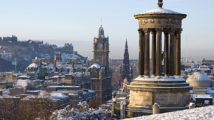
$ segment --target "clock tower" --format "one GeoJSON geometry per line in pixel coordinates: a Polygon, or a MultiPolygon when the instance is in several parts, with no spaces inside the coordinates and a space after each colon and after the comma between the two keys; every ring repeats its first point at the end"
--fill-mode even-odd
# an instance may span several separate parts
{"type": "Polygon", "coordinates": [[[90,88],[96,92],[96,99],[90,103],[88,103],[92,106],[96,107],[104,103],[108,100],[110,100],[112,96],[112,87],[111,83],[112,75],[111,71],[109,68],[109,38],[104,36],[104,30],[102,26],[100,26],[97,38],[94,38],[93,49],[93,63],[90,67],[89,72],[90,70],[90,80],[91,80],[90,84],[90,88]]]}
{"type": "Polygon", "coordinates": [[[102,24],[99,29],[98,35],[97,39],[96,37],[94,38],[93,51],[93,61],[101,66],[106,68],[106,72],[110,71],[109,70],[109,39],[107,36],[106,38],[104,34],[104,30],[102,26],[102,24]]]}

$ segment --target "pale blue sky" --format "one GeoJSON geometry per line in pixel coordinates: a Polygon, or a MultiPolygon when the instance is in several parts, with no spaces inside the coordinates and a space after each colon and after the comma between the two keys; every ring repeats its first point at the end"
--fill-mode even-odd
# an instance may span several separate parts
{"type": "MultiPolygon", "coordinates": [[[[22,40],[32,39],[35,40],[43,40],[50,43],[61,45],[66,42],[70,42],[74,44],[74,48],[82,54],[91,58],[92,52],[92,47],[93,39],[97,34],[100,24],[102,24],[105,31],[105,35],[108,35],[110,39],[110,51],[111,49],[110,58],[122,58],[124,49],[125,39],[128,39],[130,55],[131,58],[138,58],[138,21],[134,19],[133,14],[142,13],[148,10],[157,8],[157,0],[0,0],[0,36],[6,36],[17,35],[22,40]]],[[[164,0],[164,8],[170,9],[179,12],[188,14],[187,18],[183,22],[182,45],[182,56],[197,56],[214,58],[214,23],[214,0],[164,0]]]]}

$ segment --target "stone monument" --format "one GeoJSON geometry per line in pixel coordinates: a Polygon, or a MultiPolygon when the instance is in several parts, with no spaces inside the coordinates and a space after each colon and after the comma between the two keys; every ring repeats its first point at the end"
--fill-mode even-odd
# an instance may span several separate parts
{"type": "Polygon", "coordinates": [[[152,105],[157,102],[160,106],[160,112],[166,110],[175,110],[188,108],[188,105],[190,101],[190,94],[189,92],[192,88],[185,80],[180,74],[181,58],[181,43],[182,19],[186,18],[187,14],[182,14],[174,11],[162,8],[163,4],[163,0],[159,0],[157,9],[146,12],[142,14],[138,14],[134,16],[139,22],[139,63],[138,67],[139,75],[128,87],[130,91],[130,95],[128,109],[133,112],[136,111],[144,111],[144,109],[152,109],[152,105]],[[150,61],[150,42],[151,44],[151,64],[150,61]],[[164,51],[163,60],[162,59],[162,51],[164,51]],[[162,38],[164,38],[163,44],[162,43],[162,38]],[[151,42],[150,39],[150,33],[151,35],[151,42]]]}

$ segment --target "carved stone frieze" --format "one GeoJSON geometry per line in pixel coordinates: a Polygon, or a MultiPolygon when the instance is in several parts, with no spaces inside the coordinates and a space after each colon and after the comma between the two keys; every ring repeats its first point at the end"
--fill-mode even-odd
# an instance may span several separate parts
{"type": "Polygon", "coordinates": [[[181,24],[182,24],[181,20],[168,18],[169,19],[165,18],[160,19],[158,18],[140,18],[139,21],[139,28],[181,28],[181,24]]]}

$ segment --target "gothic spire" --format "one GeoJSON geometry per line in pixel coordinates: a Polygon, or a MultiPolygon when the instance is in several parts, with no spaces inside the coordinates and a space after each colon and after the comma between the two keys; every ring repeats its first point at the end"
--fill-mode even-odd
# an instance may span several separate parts
{"type": "Polygon", "coordinates": [[[127,49],[128,50],[127,38],[126,40],[125,49],[127,49]]]}
{"type": "Polygon", "coordinates": [[[123,68],[122,73],[122,79],[128,78],[127,79],[129,83],[130,81],[130,70],[129,59],[128,44],[127,40],[126,39],[125,48],[124,57],[123,62],[123,66],[122,70],[123,68]]]}
{"type": "Polygon", "coordinates": [[[129,58],[128,45],[127,38],[126,40],[125,47],[124,58],[128,57],[129,60],[129,58]]]}

